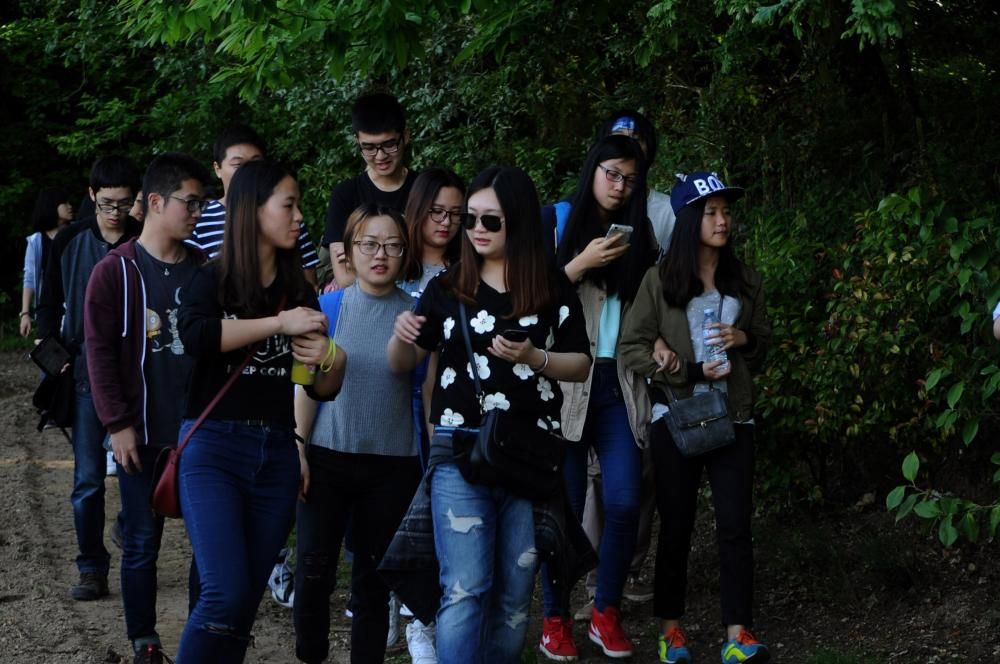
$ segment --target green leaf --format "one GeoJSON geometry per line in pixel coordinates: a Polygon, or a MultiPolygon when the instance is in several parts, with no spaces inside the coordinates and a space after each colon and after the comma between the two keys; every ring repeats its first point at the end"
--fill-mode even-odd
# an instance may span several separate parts
{"type": "Polygon", "coordinates": [[[1000,452],[996,452],[991,455],[990,461],[995,465],[1000,465],[1000,452]]]}
{"type": "Polygon", "coordinates": [[[964,381],[961,381],[952,386],[947,395],[947,401],[949,408],[953,409],[963,394],[965,386],[964,381]]]}
{"type": "Polygon", "coordinates": [[[930,372],[926,381],[926,387],[928,391],[932,390],[946,373],[946,370],[942,368],[937,368],[930,372]]]}
{"type": "Polygon", "coordinates": [[[915,480],[919,469],[920,463],[919,458],[915,452],[911,452],[904,460],[902,464],[902,471],[904,478],[911,482],[915,480]]]}
{"type": "Polygon", "coordinates": [[[967,421],[963,427],[962,432],[962,439],[966,446],[970,445],[978,433],[979,425],[979,418],[967,421]]]}
{"type": "Polygon", "coordinates": [[[953,524],[951,515],[942,520],[939,526],[938,535],[940,540],[946,547],[950,547],[954,544],[958,537],[958,532],[953,524]]]}
{"type": "Polygon", "coordinates": [[[886,506],[888,510],[892,510],[899,506],[902,502],[904,497],[906,487],[904,484],[893,489],[886,497],[886,506]]]}
{"type": "Polygon", "coordinates": [[[963,533],[970,542],[975,543],[978,541],[980,529],[978,521],[973,512],[967,512],[961,520],[961,529],[963,533]]]}
{"type": "Polygon", "coordinates": [[[990,531],[991,537],[995,537],[997,530],[998,526],[1000,526],[1000,504],[994,506],[991,510],[990,515],[990,531]]]}
{"type": "Polygon", "coordinates": [[[913,512],[922,518],[929,519],[933,519],[941,516],[941,511],[936,501],[930,500],[925,500],[915,505],[913,512]]]}
{"type": "Polygon", "coordinates": [[[895,519],[897,523],[907,516],[912,512],[918,497],[918,494],[912,494],[906,498],[900,506],[895,519]]]}

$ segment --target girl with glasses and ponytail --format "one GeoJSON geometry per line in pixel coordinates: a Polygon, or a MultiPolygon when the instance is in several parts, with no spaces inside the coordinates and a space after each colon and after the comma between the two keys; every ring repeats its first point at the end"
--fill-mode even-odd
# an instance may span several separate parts
{"type": "Polygon", "coordinates": [[[414,311],[400,314],[387,349],[390,363],[397,371],[408,372],[432,352],[439,352],[429,420],[434,426],[430,455],[431,513],[443,597],[437,616],[437,653],[440,664],[488,661],[518,662],[526,633],[533,581],[537,565],[531,501],[500,487],[467,482],[456,462],[453,436],[477,432],[481,417],[470,363],[474,360],[485,396],[483,408],[532,412],[542,430],[559,430],[561,395],[555,382],[584,380],[591,362],[579,302],[567,281],[552,271],[544,253],[537,192],[530,178],[517,167],[492,167],[479,174],[471,184],[461,221],[464,229],[460,260],[430,281],[414,311]],[[467,324],[463,330],[459,303],[465,304],[467,324]],[[473,350],[471,362],[465,345],[466,334],[473,350]]]}

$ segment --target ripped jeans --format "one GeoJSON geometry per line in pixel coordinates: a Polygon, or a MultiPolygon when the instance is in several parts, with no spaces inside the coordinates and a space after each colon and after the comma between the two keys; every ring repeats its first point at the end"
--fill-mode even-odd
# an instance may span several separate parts
{"type": "MultiPolygon", "coordinates": [[[[300,475],[298,455],[290,427],[207,419],[192,436],[181,459],[179,469],[179,491],[184,518],[200,577],[200,593],[182,634],[176,661],[184,664],[226,664],[242,662],[251,637],[251,629],[273,564],[291,529],[300,475]]],[[[193,420],[184,420],[179,431],[182,437],[192,425],[193,420]]]]}
{"type": "Polygon", "coordinates": [[[434,468],[431,485],[431,500],[435,545],[440,567],[440,579],[443,595],[437,618],[437,648],[439,664],[479,662],[508,664],[519,661],[527,630],[531,596],[538,558],[534,543],[534,524],[532,504],[529,500],[512,496],[502,489],[468,484],[454,463],[445,463],[434,468]]]}

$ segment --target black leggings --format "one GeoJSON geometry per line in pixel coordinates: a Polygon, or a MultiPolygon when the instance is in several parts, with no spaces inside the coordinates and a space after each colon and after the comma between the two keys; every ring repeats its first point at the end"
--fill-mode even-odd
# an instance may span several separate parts
{"type": "Polygon", "coordinates": [[[752,624],[753,582],[753,553],[751,527],[754,457],[753,424],[735,424],[736,439],[732,444],[697,457],[685,458],[678,451],[663,420],[658,420],[650,427],[657,505],[661,520],[656,556],[654,590],[654,614],[661,619],[680,619],[685,611],[688,561],[703,467],[707,468],[714,506],[720,562],[722,624],[752,624]]]}

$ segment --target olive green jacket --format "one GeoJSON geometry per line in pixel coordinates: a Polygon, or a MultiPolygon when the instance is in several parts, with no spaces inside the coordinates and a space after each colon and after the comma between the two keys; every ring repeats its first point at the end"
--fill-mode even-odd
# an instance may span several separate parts
{"type": "MultiPolygon", "coordinates": [[[[669,306],[664,299],[658,267],[654,266],[647,271],[628,313],[623,318],[619,347],[620,356],[626,367],[643,377],[650,379],[652,388],[665,393],[668,385],[679,399],[691,396],[694,387],[692,375],[701,375],[700,367],[696,363],[685,309],[669,306]],[[678,355],[684,364],[682,370],[675,375],[657,371],[658,367],[652,356],[656,337],[662,337],[670,348],[678,355]]],[[[753,417],[753,386],[751,372],[756,372],[763,364],[770,342],[771,332],[766,309],[764,292],[760,275],[748,267],[743,266],[744,288],[739,297],[741,308],[735,326],[748,335],[748,345],[727,351],[732,369],[727,379],[730,415],[734,421],[747,421],[753,417]]]]}

